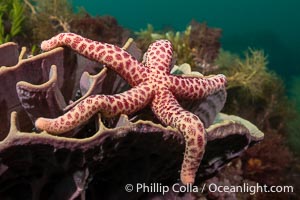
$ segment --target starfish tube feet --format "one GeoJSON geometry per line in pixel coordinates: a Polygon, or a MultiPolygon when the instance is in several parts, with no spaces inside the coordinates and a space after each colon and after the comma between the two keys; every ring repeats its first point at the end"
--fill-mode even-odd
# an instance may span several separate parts
{"type": "Polygon", "coordinates": [[[52,134],[56,135],[64,133],[76,127],[81,125],[91,118],[95,113],[100,112],[106,117],[112,117],[122,113],[125,114],[130,114],[137,111],[141,109],[148,104],[152,97],[152,93],[150,88],[146,85],[140,85],[122,93],[114,95],[93,95],[88,97],[79,103],[75,106],[69,111],[63,115],[57,118],[53,119],[42,118],[38,118],[35,123],[35,127],[40,130],[44,130],[52,134]]]}

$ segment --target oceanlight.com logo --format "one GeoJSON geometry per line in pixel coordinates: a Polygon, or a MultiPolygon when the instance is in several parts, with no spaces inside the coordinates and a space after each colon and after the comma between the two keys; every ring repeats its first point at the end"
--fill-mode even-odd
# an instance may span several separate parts
{"type": "Polygon", "coordinates": [[[275,186],[259,185],[259,183],[256,183],[256,185],[250,185],[247,183],[243,183],[242,185],[234,186],[233,185],[229,186],[223,186],[212,183],[207,185],[208,189],[208,191],[214,193],[214,192],[233,193],[238,193],[236,192],[244,193],[248,193],[251,195],[253,195],[257,193],[279,193],[283,192],[292,193],[294,192],[294,190],[293,186],[275,186]]]}
{"type": "Polygon", "coordinates": [[[144,183],[138,183],[134,184],[125,184],[125,192],[140,192],[149,193],[147,192],[156,193],[162,193],[163,195],[171,191],[178,193],[178,192],[183,193],[188,192],[199,193],[203,193],[205,190],[212,193],[216,192],[225,193],[238,193],[236,192],[244,193],[248,193],[251,195],[258,193],[278,193],[282,192],[293,193],[294,191],[293,186],[275,186],[259,185],[258,183],[255,185],[249,185],[248,183],[244,183],[241,185],[236,186],[230,185],[231,186],[218,185],[214,183],[206,184],[201,186],[197,186],[189,184],[188,185],[184,185],[177,183],[171,186],[167,186],[160,183],[152,183],[148,184],[144,183]]]}

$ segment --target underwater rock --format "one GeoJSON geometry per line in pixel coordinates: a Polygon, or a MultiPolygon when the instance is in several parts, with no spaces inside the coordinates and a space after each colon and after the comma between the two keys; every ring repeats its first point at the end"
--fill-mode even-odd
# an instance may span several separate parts
{"type": "MultiPolygon", "coordinates": [[[[4,134],[5,139],[0,142],[0,199],[74,199],[82,195],[89,199],[139,199],[143,198],[154,199],[151,194],[139,192],[126,192],[124,188],[126,184],[146,183],[144,184],[159,183],[170,186],[175,183],[179,182],[179,172],[183,158],[185,144],[183,136],[174,128],[162,126],[148,107],[137,113],[129,116],[123,115],[113,118],[106,118],[100,115],[90,120],[87,124],[80,127],[74,137],[53,136],[45,132],[31,132],[32,124],[25,126],[23,121],[32,122],[25,119],[24,110],[30,113],[23,100],[24,107],[22,110],[16,91],[12,91],[19,81],[25,81],[38,86],[37,92],[50,91],[54,98],[48,99],[47,108],[60,113],[63,106],[59,89],[63,81],[63,64],[62,49],[58,48],[50,52],[22,60],[13,71],[17,81],[11,81],[9,85],[2,84],[1,91],[7,91],[11,93],[2,93],[1,97],[8,101],[4,96],[14,92],[14,100],[19,107],[9,107],[12,113],[0,113],[6,116],[10,114],[10,126],[4,134]],[[88,130],[93,130],[91,134],[83,135],[88,130]],[[60,71],[56,75],[54,66],[60,71]],[[43,66],[47,68],[47,76],[43,66]],[[39,72],[32,75],[34,70],[39,72]],[[51,82],[54,87],[49,87],[51,82]],[[24,62],[28,64],[19,64],[24,62]]],[[[226,91],[222,90],[199,101],[182,102],[183,107],[196,114],[205,124],[207,135],[206,151],[196,176],[196,185],[217,173],[220,168],[231,160],[239,156],[249,147],[263,139],[263,134],[251,123],[235,116],[230,116],[223,114],[218,114],[226,99],[226,91]]],[[[98,74],[94,75],[87,73],[83,74],[79,84],[84,98],[88,95],[98,93],[116,93],[126,90],[129,86],[122,78],[104,67],[98,74]]],[[[70,109],[81,100],[72,103],[63,109],[70,109]]],[[[31,113],[33,120],[38,115],[36,111],[31,113]]],[[[38,97],[35,95],[29,95],[33,99],[38,97]]],[[[7,81],[9,76],[2,75],[7,81]]],[[[21,97],[21,101],[25,98],[21,97]]]]}

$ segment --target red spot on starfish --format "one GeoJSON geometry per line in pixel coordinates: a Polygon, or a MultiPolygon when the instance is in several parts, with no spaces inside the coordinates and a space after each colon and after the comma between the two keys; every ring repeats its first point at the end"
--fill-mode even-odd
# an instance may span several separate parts
{"type": "Polygon", "coordinates": [[[83,52],[87,46],[85,43],[82,43],[79,48],[79,50],[83,52]]]}
{"type": "Polygon", "coordinates": [[[113,57],[109,55],[108,54],[105,58],[105,61],[109,63],[113,60],[113,57]]]}

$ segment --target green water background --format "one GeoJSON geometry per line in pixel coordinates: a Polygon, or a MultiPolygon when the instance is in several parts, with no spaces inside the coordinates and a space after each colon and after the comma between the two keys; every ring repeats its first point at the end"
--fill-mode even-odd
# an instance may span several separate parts
{"type": "Polygon", "coordinates": [[[300,52],[300,0],[243,0],[157,0],[91,0],[87,1],[79,0],[72,0],[73,7],[83,6],[92,16],[110,15],[116,17],[121,26],[137,31],[141,29],[146,28],[147,24],[152,24],[156,30],[159,30],[172,27],[176,31],[184,30],[190,21],[194,19],[200,22],[206,21],[208,26],[221,28],[223,30],[222,39],[222,48],[237,53],[241,54],[249,47],[257,49],[263,49],[268,56],[269,63],[268,67],[273,70],[288,83],[291,78],[295,76],[300,76],[300,66],[299,62],[300,52]]]}

